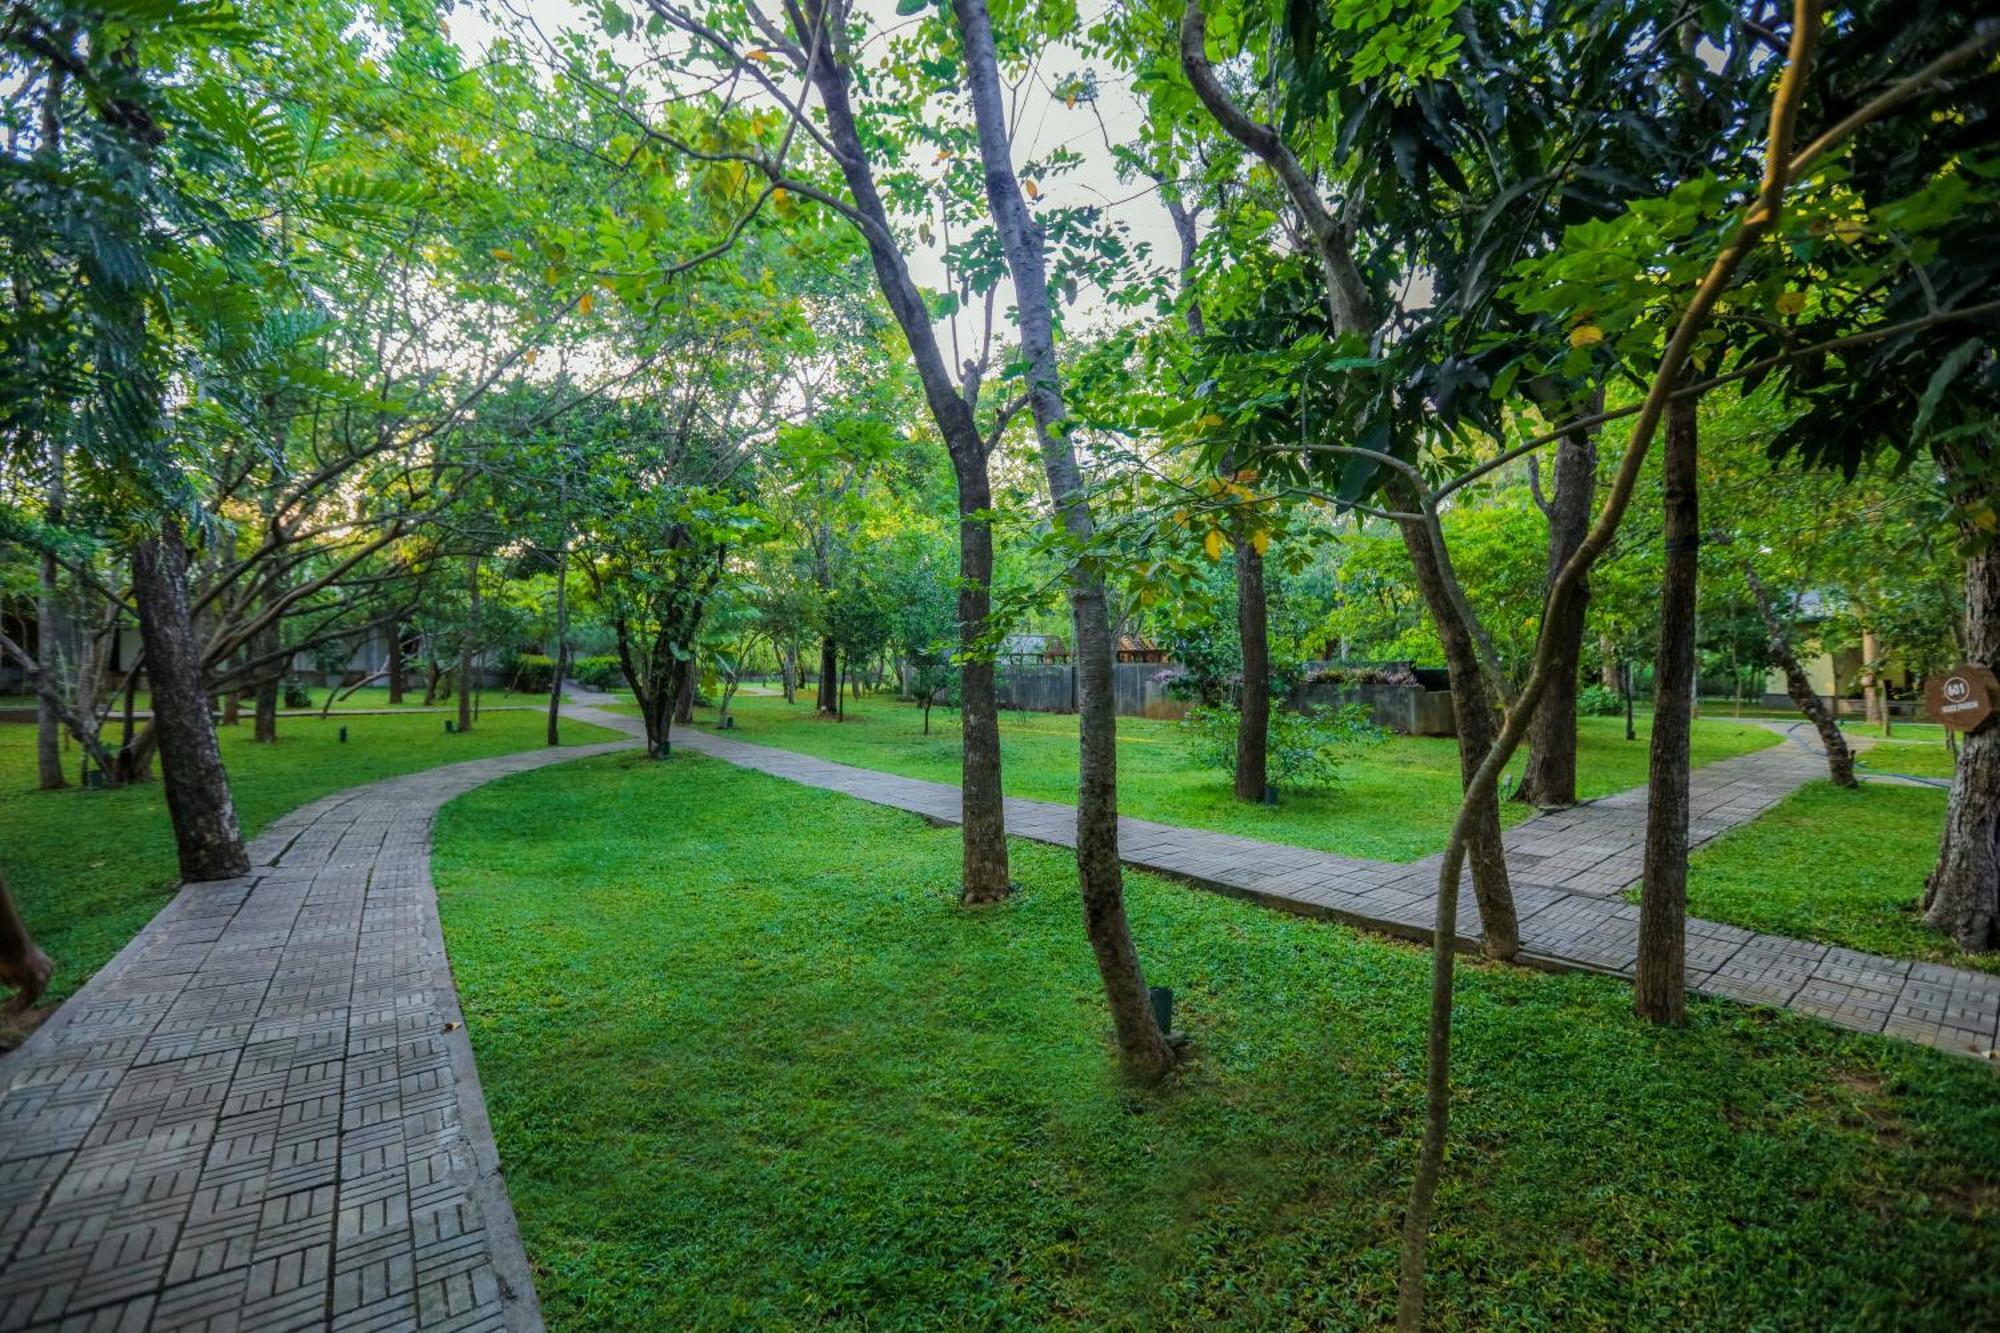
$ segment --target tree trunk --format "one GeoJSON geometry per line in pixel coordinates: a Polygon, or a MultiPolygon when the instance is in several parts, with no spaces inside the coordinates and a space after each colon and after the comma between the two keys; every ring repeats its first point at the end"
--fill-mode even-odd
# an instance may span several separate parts
{"type": "Polygon", "coordinates": [[[1767,632],[1770,653],[1786,678],[1788,692],[1794,703],[1814,726],[1820,738],[1828,761],[1830,778],[1836,785],[1849,788],[1857,786],[1853,754],[1831,712],[1812,686],[1791,644],[1789,633],[1754,568],[1746,564],[1744,572],[1767,632]]]}
{"type": "Polygon", "coordinates": [[[965,73],[977,127],[988,202],[1015,289],[1022,354],[1027,363],[1027,391],[1051,497],[1077,553],[1069,568],[1079,696],[1080,746],[1077,852],[1086,930],[1097,961],[1126,1069],[1141,1078],[1159,1078],[1177,1059],[1155,1021],[1125,910],[1119,853],[1116,790],[1115,648],[1103,580],[1096,563],[1080,557],[1092,544],[1096,531],[1067,422],[1056,353],[1042,233],[1030,216],[1012,162],[996,50],[985,0],[952,0],[967,63],[965,73]]]}
{"type": "Polygon", "coordinates": [[[186,579],[186,553],[178,523],[168,519],[158,535],[142,541],[135,550],[133,594],[138,609],[152,691],[153,731],[159,750],[166,802],[175,832],[181,877],[189,881],[217,880],[243,875],[249,866],[202,681],[200,649],[193,634],[186,579]]]}
{"type": "Polygon", "coordinates": [[[677,661],[678,684],[673,696],[673,720],[676,724],[691,725],[693,718],[694,697],[697,678],[696,664],[693,657],[677,661]]]}
{"type": "Polygon", "coordinates": [[[468,618],[461,637],[459,659],[457,729],[461,732],[469,732],[473,726],[472,698],[475,645],[479,629],[481,602],[478,557],[468,557],[468,618]]]}
{"type": "Polygon", "coordinates": [[[222,712],[222,725],[232,727],[240,725],[241,705],[245,691],[238,689],[232,689],[225,695],[222,712]]]}
{"type": "Polygon", "coordinates": [[[0,986],[11,988],[14,993],[5,1010],[9,1014],[31,1008],[45,991],[52,972],[51,962],[36,945],[15,906],[3,869],[0,869],[0,986]]]}
{"type": "MultiPolygon", "coordinates": [[[[1010,869],[1005,830],[996,670],[989,647],[981,643],[990,618],[994,550],[990,514],[992,501],[985,458],[954,458],[959,510],[959,579],[957,595],[958,643],[961,660],[961,810],[963,841],[961,901],[967,905],[994,904],[1008,895],[1010,869]]],[[[925,731],[928,735],[929,710],[934,691],[925,700],[925,731]]]]}
{"type": "MultiPolygon", "coordinates": [[[[69,655],[68,635],[59,590],[59,563],[53,548],[41,554],[37,602],[38,663],[51,684],[61,685],[62,664],[69,655]]],[[[67,785],[62,763],[60,719],[53,700],[38,692],[36,744],[38,787],[43,790],[57,789],[67,785]]],[[[63,458],[59,448],[49,448],[51,473],[46,496],[46,524],[53,530],[63,522],[64,505],[63,458]]]]}
{"type": "Polygon", "coordinates": [[[281,683],[286,664],[277,657],[281,633],[278,620],[274,618],[253,636],[253,655],[268,662],[254,688],[253,703],[253,741],[273,744],[277,739],[277,720],[281,683]]]}
{"type": "Polygon", "coordinates": [[[820,662],[816,693],[816,710],[822,714],[838,713],[838,650],[833,640],[829,637],[821,639],[820,652],[820,662]]]}
{"type": "Polygon", "coordinates": [[[1696,399],[1673,399],[1667,408],[1662,460],[1664,476],[1664,548],[1656,693],[1650,756],[1647,827],[1634,989],[1636,1013],[1654,1023],[1677,1024],[1685,1019],[1685,936],[1688,859],[1689,783],[1699,546],[1696,399]]]}
{"type": "Polygon", "coordinates": [[[388,701],[391,706],[401,705],[404,701],[406,686],[406,676],[402,622],[393,619],[388,626],[388,649],[387,664],[388,686],[388,701]]]}
{"type": "MultiPolygon", "coordinates": [[[[1515,800],[1542,807],[1567,807],[1577,803],[1577,683],[1588,609],[1589,589],[1586,581],[1560,617],[1543,628],[1553,643],[1552,679],[1530,723],[1524,772],[1515,800]]],[[[1564,437],[1558,446],[1555,463],[1555,490],[1546,507],[1549,541],[1547,576],[1550,585],[1583,541],[1593,518],[1597,456],[1593,431],[1579,429],[1564,437]]]]}
{"type": "Polygon", "coordinates": [[[426,687],[422,703],[424,707],[432,706],[437,702],[441,674],[440,665],[433,660],[426,664],[426,687]]]}
{"type": "Polygon", "coordinates": [[[1269,720],[1271,707],[1268,614],[1263,558],[1247,538],[1235,542],[1237,608],[1242,671],[1233,791],[1238,801],[1260,803],[1266,799],[1268,787],[1269,720]]]}
{"type": "MultiPolygon", "coordinates": [[[[1979,730],[1963,737],[1947,806],[1939,859],[1927,880],[1922,904],[1927,923],[1947,933],[1967,952],[1986,952],[2000,947],[2000,720],[1991,719],[1979,730]]],[[[1966,561],[1964,657],[1972,663],[2000,669],[2000,549],[1986,543],[1966,561]]],[[[1958,490],[1959,513],[1969,516],[1990,501],[1995,488],[1967,474],[1971,470],[1954,455],[1946,456],[1946,475],[1958,490]]],[[[1970,529],[1967,535],[1977,540],[1986,535],[1970,529]]]]}
{"type": "Polygon", "coordinates": [[[795,704],[797,657],[795,648],[787,646],[779,653],[779,663],[782,697],[787,704],[795,704]]]}
{"type": "MultiPolygon", "coordinates": [[[[1444,576],[1422,523],[1401,521],[1398,526],[1444,650],[1452,694],[1462,783],[1469,787],[1499,732],[1499,722],[1473,640],[1444,586],[1444,576]]],[[[1466,852],[1483,926],[1482,948],[1487,957],[1510,961],[1519,951],[1519,926],[1506,864],[1496,791],[1492,800],[1482,802],[1467,839],[1466,852]]],[[[1437,947],[1449,948],[1450,941],[1437,941],[1437,947]]]]}
{"type": "Polygon", "coordinates": [[[559,554],[556,599],[556,649],[548,698],[545,741],[548,746],[560,746],[559,726],[560,706],[568,659],[567,629],[568,617],[566,586],[569,555],[566,544],[559,554]]]}
{"type": "Polygon", "coordinates": [[[1883,720],[1882,700],[1879,691],[1879,674],[1875,665],[1879,652],[1879,641],[1873,628],[1863,628],[1861,642],[1861,653],[1862,663],[1859,682],[1863,696],[1864,719],[1869,724],[1880,724],[1883,720]]]}
{"type": "Polygon", "coordinates": [[[1620,664],[1614,643],[1608,635],[1599,635],[1600,663],[1600,683],[1604,689],[1616,691],[1622,689],[1622,676],[1620,664]]]}

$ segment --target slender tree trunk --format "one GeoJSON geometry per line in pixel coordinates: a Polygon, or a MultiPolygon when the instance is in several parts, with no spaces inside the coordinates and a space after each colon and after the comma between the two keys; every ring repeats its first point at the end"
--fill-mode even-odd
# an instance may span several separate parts
{"type": "Polygon", "coordinates": [[[566,541],[559,554],[556,599],[556,649],[548,699],[545,742],[549,746],[560,746],[559,724],[560,705],[568,661],[567,625],[568,619],[566,588],[569,554],[566,541]]]}
{"type": "Polygon", "coordinates": [[[1870,724],[1881,724],[1884,720],[1882,700],[1879,690],[1879,674],[1875,665],[1879,652],[1879,640],[1873,628],[1863,628],[1861,643],[1862,664],[1859,683],[1863,694],[1864,720],[1870,724]]]}
{"type": "Polygon", "coordinates": [[[1600,683],[1606,690],[1621,691],[1623,682],[1619,659],[1613,642],[1608,635],[1599,635],[1600,664],[1600,683]]]}
{"type": "MultiPolygon", "coordinates": [[[[1922,904],[1927,923],[1947,933],[1967,952],[1987,952],[2000,947],[2000,717],[1963,737],[1948,801],[1938,862],[1926,881],[1922,904]]],[[[2000,669],[2000,549],[1986,543],[1966,560],[1964,656],[1969,663],[2000,669]]],[[[1946,475],[1959,489],[1959,513],[1969,516],[1993,498],[1995,487],[1955,454],[1946,457],[1946,475]]],[[[1973,529],[1967,535],[1977,540],[1982,534],[1973,529]]],[[[1974,447],[1990,451],[1991,443],[1974,447]]]]}
{"type": "Polygon", "coordinates": [[[437,701],[441,675],[440,664],[434,659],[426,664],[426,687],[422,705],[428,707],[433,706],[437,701]]]}
{"type": "Polygon", "coordinates": [[[387,668],[388,684],[388,701],[391,706],[402,705],[406,690],[406,674],[402,623],[399,619],[390,621],[388,628],[387,668]]]}
{"type": "Polygon", "coordinates": [[[1667,407],[1662,459],[1664,474],[1664,568],[1662,577],[1659,650],[1650,759],[1647,830],[1634,987],[1636,1013],[1654,1023],[1679,1024],[1685,1018],[1685,934],[1688,861],[1689,784],[1699,546],[1696,400],[1675,398],[1667,407]]]}
{"type": "Polygon", "coordinates": [[[1158,1078],[1173,1066],[1176,1056],[1156,1024],[1125,910],[1119,853],[1116,790],[1115,648],[1103,580],[1096,563],[1081,557],[1094,541],[1095,527],[1070,435],[1057,361],[1041,229],[1032,221],[1014,169],[990,18],[984,0],[952,0],[965,55],[965,73],[978,132],[988,202],[1015,287],[1022,353],[1028,364],[1027,389],[1052,501],[1077,552],[1069,568],[1079,690],[1080,746],[1077,853],[1086,928],[1106,992],[1125,1067],[1137,1077],[1158,1078]]]}
{"type": "Polygon", "coordinates": [[[4,1012],[12,1013],[31,1008],[44,992],[52,974],[52,963],[36,945],[14,903],[3,869],[0,869],[0,986],[11,988],[14,993],[4,1012]]]}
{"type": "Polygon", "coordinates": [[[475,646],[479,632],[481,601],[478,556],[468,557],[468,619],[460,640],[457,727],[460,732],[469,732],[473,726],[473,681],[475,646]]]}
{"type": "Polygon", "coordinates": [[[784,701],[788,704],[795,704],[798,675],[798,655],[795,645],[787,645],[780,656],[781,689],[784,701]]]}
{"type": "Polygon", "coordinates": [[[1260,803],[1266,799],[1268,788],[1269,725],[1271,705],[1268,612],[1263,558],[1250,540],[1244,539],[1235,542],[1237,609],[1242,668],[1233,793],[1238,801],[1260,803]]]}
{"type": "Polygon", "coordinates": [[[1853,753],[1830,710],[1812,686],[1792,646],[1789,632],[1755,569],[1746,564],[1744,571],[1766,629],[1770,654],[1785,676],[1789,695],[1818,733],[1828,760],[1830,778],[1836,785],[1849,788],[1857,786],[1853,753]]]}
{"type": "MultiPolygon", "coordinates": [[[[1553,638],[1553,678],[1531,721],[1527,741],[1528,753],[1516,800],[1543,807],[1571,806],[1577,803],[1577,683],[1588,610],[1589,588],[1585,582],[1559,618],[1543,628],[1553,638]]],[[[1555,491],[1546,507],[1549,540],[1547,575],[1550,585],[1587,535],[1594,509],[1597,458],[1594,432],[1578,429],[1558,444],[1555,465],[1555,491]]]]}
{"type": "Polygon", "coordinates": [[[222,712],[222,724],[231,728],[240,725],[241,707],[244,691],[240,689],[232,689],[225,695],[222,712]]]}
{"type": "MultiPolygon", "coordinates": [[[[1472,636],[1444,587],[1444,576],[1422,524],[1402,521],[1398,526],[1444,650],[1452,694],[1462,781],[1468,790],[1501,728],[1472,636]]],[[[1511,960],[1519,951],[1519,925],[1505,858],[1497,791],[1491,800],[1482,802],[1467,839],[1466,852],[1483,926],[1482,950],[1490,959],[1511,960]]],[[[1437,948],[1451,948],[1450,941],[1437,941],[1437,948]]]]}
{"type": "MultiPolygon", "coordinates": [[[[50,683],[61,685],[62,665],[69,656],[68,631],[60,596],[59,563],[53,548],[41,554],[37,602],[38,662],[50,683]]],[[[62,763],[60,719],[53,700],[38,692],[36,750],[39,789],[54,790],[67,785],[62,763]]],[[[46,524],[53,530],[63,523],[65,502],[62,451],[52,445],[48,452],[51,472],[46,495],[46,524]]]]}
{"type": "Polygon", "coordinates": [[[253,705],[253,741],[273,744],[277,739],[277,719],[281,680],[286,664],[275,656],[281,643],[279,623],[275,618],[253,636],[253,651],[256,657],[268,663],[254,688],[253,705]]]}
{"type": "Polygon", "coordinates": [[[191,882],[224,879],[247,873],[249,866],[202,681],[200,648],[194,637],[188,601],[185,549],[178,524],[169,519],[158,534],[140,543],[135,552],[133,595],[138,608],[152,690],[153,732],[159,747],[166,802],[175,832],[181,877],[191,882]]]}

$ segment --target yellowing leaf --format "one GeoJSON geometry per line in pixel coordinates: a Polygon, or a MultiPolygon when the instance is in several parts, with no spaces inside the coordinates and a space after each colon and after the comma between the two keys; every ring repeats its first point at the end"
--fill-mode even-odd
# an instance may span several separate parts
{"type": "Polygon", "coordinates": [[[1803,292],[1787,291],[1777,295],[1774,304],[1776,311],[1784,316],[1796,316],[1804,310],[1807,298],[1803,292]]]}
{"type": "Polygon", "coordinates": [[[539,353],[537,349],[530,349],[524,353],[522,360],[524,364],[532,366],[537,361],[539,353]]]}
{"type": "Polygon", "coordinates": [[[767,50],[760,48],[745,53],[747,59],[761,63],[769,63],[771,56],[767,50]]]}
{"type": "Polygon", "coordinates": [[[1583,324],[1572,330],[1569,336],[1569,345],[1573,348],[1580,348],[1598,344],[1603,341],[1603,331],[1595,324],[1583,324]]]}
{"type": "Polygon", "coordinates": [[[578,311],[583,314],[589,314],[594,305],[594,293],[586,292],[580,299],[578,303],[578,311]]]}
{"type": "Polygon", "coordinates": [[[1038,200],[1040,196],[1040,189],[1033,179],[1023,180],[1023,188],[1026,195],[1030,200],[1038,200]]]}
{"type": "Polygon", "coordinates": [[[490,250],[491,257],[504,263],[512,263],[516,257],[512,250],[502,247],[496,247],[490,250]]]}
{"type": "Polygon", "coordinates": [[[1864,237],[1867,233],[1867,225],[1863,219],[1841,219],[1833,225],[1832,232],[1836,239],[1847,242],[1854,242],[1864,237]]]}
{"type": "Polygon", "coordinates": [[[1251,544],[1256,554],[1261,557],[1268,551],[1270,536],[1268,530],[1259,530],[1252,535],[1251,544]]]}
{"type": "Polygon", "coordinates": [[[1204,548],[1210,560],[1219,560],[1223,552],[1225,543],[1221,531],[1211,529],[1206,536],[1204,543],[1204,548]]]}
{"type": "Polygon", "coordinates": [[[1210,412],[1197,420],[1196,425],[1203,429],[1211,429],[1222,426],[1226,423],[1221,416],[1210,412]]]}

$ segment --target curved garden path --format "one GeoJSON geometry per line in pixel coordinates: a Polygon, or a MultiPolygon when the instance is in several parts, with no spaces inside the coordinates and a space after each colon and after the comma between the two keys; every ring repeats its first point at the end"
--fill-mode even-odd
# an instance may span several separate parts
{"type": "Polygon", "coordinates": [[[428,862],[434,813],[455,796],[505,775],[631,747],[617,741],[462,762],[325,797],[275,822],[251,845],[252,873],[240,879],[184,886],[164,910],[18,1049],[0,1061],[0,1329],[533,1329],[541,1326],[445,956],[428,862]]]}
{"type": "MultiPolygon", "coordinates": [[[[239,880],[184,886],[167,907],[20,1048],[0,1061],[0,1329],[536,1329],[542,1322],[508,1201],[445,954],[428,867],[435,811],[454,797],[499,777],[634,746],[627,740],[480,759],[379,782],[317,801],[272,824],[252,845],[253,872],[239,880]]],[[[1689,929],[1690,982],[1704,992],[1775,1004],[1954,1051],[1990,1051],[2000,1024],[2000,977],[1876,957],[1694,920],[1689,929]]],[[[1636,874],[1644,792],[1630,792],[1520,825],[1507,835],[1531,962],[1629,974],[1637,912],[1618,895],[1636,874]]],[[[1278,906],[1428,941],[1435,862],[1376,863],[1125,818],[1121,844],[1128,863],[1278,906]]],[[[949,823],[958,819],[959,790],[685,729],[676,743],[732,763],[949,823]]],[[[1816,758],[1788,744],[1705,767],[1694,775],[1695,836],[1701,841],[1758,814],[1819,771],[1816,758]]],[[[1008,828],[1014,835],[1069,846],[1075,813],[1067,806],[1009,799],[1008,828]]],[[[636,736],[640,721],[584,704],[568,716],[636,736]]]]}

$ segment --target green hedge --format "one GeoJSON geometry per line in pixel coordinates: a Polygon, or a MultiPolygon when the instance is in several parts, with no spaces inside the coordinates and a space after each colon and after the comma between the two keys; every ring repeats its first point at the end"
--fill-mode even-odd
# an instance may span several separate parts
{"type": "Polygon", "coordinates": [[[551,688],[555,666],[553,659],[543,654],[519,654],[514,659],[511,666],[510,689],[516,692],[545,694],[551,688]]]}
{"type": "Polygon", "coordinates": [[[571,662],[570,678],[579,684],[592,689],[602,689],[620,687],[625,683],[618,658],[610,655],[580,657],[571,662]]]}

